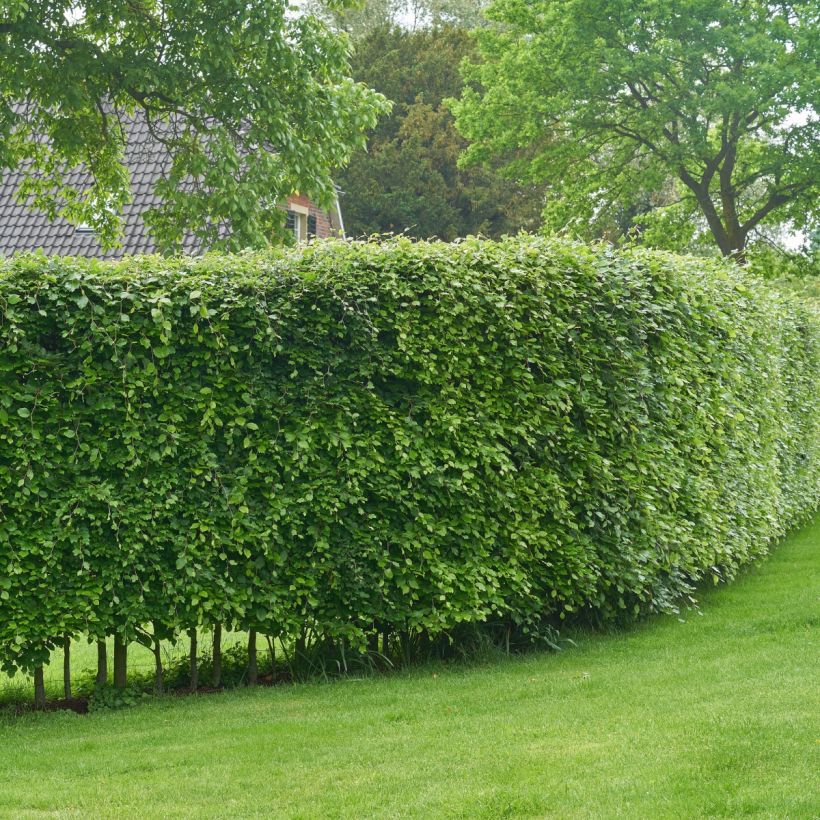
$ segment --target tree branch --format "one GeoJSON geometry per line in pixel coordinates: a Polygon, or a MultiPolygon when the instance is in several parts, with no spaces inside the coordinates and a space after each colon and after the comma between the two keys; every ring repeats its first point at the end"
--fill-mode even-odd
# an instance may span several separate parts
{"type": "Polygon", "coordinates": [[[798,194],[810,187],[812,183],[808,182],[792,184],[772,193],[767,202],[756,211],[740,228],[745,236],[758,225],[766,216],[777,208],[796,198],[798,194]]]}

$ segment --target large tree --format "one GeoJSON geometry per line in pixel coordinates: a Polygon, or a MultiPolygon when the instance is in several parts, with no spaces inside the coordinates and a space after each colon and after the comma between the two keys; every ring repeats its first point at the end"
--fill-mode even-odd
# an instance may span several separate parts
{"type": "Polygon", "coordinates": [[[466,70],[470,85],[455,106],[458,127],[472,142],[464,161],[481,163],[500,156],[520,177],[550,183],[545,219],[552,228],[570,225],[583,232],[604,220],[631,219],[642,210],[675,208],[677,220],[699,216],[722,254],[741,258],[750,236],[758,227],[774,220],[806,228],[817,221],[818,151],[819,28],[816,0],[771,3],[764,0],[497,0],[486,14],[498,24],[477,35],[481,58],[466,70]]]}
{"type": "Polygon", "coordinates": [[[467,143],[455,129],[453,117],[442,100],[460,93],[463,84],[459,69],[461,61],[474,52],[470,37],[464,29],[449,26],[411,31],[393,27],[378,28],[357,43],[352,63],[353,76],[382,93],[395,104],[391,115],[382,119],[370,136],[368,150],[358,152],[347,168],[336,177],[343,193],[342,203],[348,234],[357,235],[400,231],[419,238],[437,237],[449,240],[475,232],[493,236],[539,227],[543,196],[535,186],[515,184],[489,168],[459,168],[458,160],[467,143]]]}
{"type": "Polygon", "coordinates": [[[348,41],[314,16],[290,14],[288,0],[47,0],[0,0],[0,168],[22,168],[28,175],[20,194],[47,211],[93,227],[107,246],[117,241],[122,209],[129,199],[129,176],[122,156],[130,119],[144,117],[167,149],[171,164],[157,188],[162,203],[148,216],[159,246],[175,248],[186,231],[229,249],[267,244],[281,232],[282,215],[276,204],[297,189],[327,203],[333,195],[332,175],[364,141],[364,133],[388,106],[378,94],[348,78],[348,41]],[[80,186],[68,172],[82,165],[89,177],[80,186]]]}

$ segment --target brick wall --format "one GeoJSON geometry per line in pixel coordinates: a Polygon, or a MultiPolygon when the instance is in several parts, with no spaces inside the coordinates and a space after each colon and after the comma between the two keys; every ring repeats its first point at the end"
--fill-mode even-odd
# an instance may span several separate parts
{"type": "Polygon", "coordinates": [[[307,196],[301,195],[293,195],[287,198],[287,206],[296,205],[309,209],[309,216],[315,217],[316,221],[316,236],[320,238],[325,238],[336,235],[331,220],[331,216],[328,211],[318,208],[307,196]]]}

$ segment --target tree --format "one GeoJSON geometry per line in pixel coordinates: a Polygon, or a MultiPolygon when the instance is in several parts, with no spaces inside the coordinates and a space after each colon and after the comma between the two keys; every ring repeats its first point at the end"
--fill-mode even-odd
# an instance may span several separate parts
{"type": "Polygon", "coordinates": [[[462,29],[447,27],[411,32],[394,27],[378,28],[357,44],[352,63],[353,76],[395,101],[392,115],[381,120],[370,136],[368,151],[360,151],[337,179],[343,193],[343,208],[348,234],[357,235],[400,231],[415,237],[438,237],[447,240],[474,233],[496,236],[538,226],[543,199],[535,186],[515,184],[489,168],[458,168],[458,159],[467,144],[455,129],[453,116],[443,103],[444,98],[459,94],[463,84],[459,69],[462,59],[473,51],[470,36],[462,29]]]}
{"type": "Polygon", "coordinates": [[[500,157],[520,177],[550,183],[545,219],[552,228],[568,224],[587,232],[631,210],[677,207],[677,218],[699,214],[721,253],[742,258],[749,236],[766,222],[790,220],[799,229],[815,224],[818,168],[818,17],[815,2],[768,2],[764,0],[497,0],[486,14],[498,24],[477,34],[481,59],[465,69],[469,86],[454,107],[459,129],[472,143],[464,159],[469,164],[500,157]]]}
{"type": "Polygon", "coordinates": [[[116,243],[122,210],[129,200],[129,176],[122,157],[130,118],[142,116],[168,151],[170,167],[156,188],[162,202],[148,217],[159,246],[173,249],[188,230],[208,243],[230,249],[267,244],[283,230],[280,201],[298,189],[326,204],[333,196],[332,171],[344,165],[387,105],[376,93],[348,78],[348,42],[315,17],[289,15],[287,0],[217,0],[205,4],[188,0],[85,0],[0,0],[0,168],[23,168],[28,176],[19,194],[51,214],[94,227],[106,247],[116,243]],[[74,183],[68,173],[82,165],[88,174],[88,184],[74,183]]]}
{"type": "Polygon", "coordinates": [[[448,26],[468,29],[480,26],[486,23],[483,12],[490,0],[366,0],[341,8],[322,0],[306,0],[301,4],[304,10],[322,17],[336,28],[349,34],[355,43],[361,41],[378,29],[396,27],[412,31],[448,26]]]}

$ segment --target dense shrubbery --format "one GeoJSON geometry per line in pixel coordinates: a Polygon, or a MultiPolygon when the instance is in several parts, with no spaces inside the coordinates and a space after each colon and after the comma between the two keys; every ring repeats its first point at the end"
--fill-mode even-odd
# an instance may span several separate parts
{"type": "Polygon", "coordinates": [[[697,578],[729,577],[817,504],[820,493],[819,335],[814,309],[756,285],[731,266],[651,252],[616,252],[531,238],[457,244],[323,244],[277,256],[210,257],[183,261],[143,258],[117,264],[23,258],[0,267],[0,663],[5,670],[36,669],[67,636],[160,640],[199,626],[222,624],[279,638],[294,650],[363,651],[379,636],[419,644],[478,621],[501,633],[534,634],[570,614],[608,621],[670,606],[697,578]]]}

